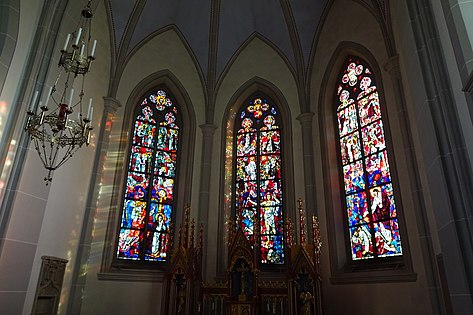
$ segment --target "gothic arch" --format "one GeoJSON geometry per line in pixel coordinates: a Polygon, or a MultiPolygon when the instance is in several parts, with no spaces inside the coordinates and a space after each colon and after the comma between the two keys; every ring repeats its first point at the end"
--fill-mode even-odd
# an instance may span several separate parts
{"type": "Polygon", "coordinates": [[[192,188],[191,183],[194,153],[195,139],[195,127],[196,123],[194,110],[189,96],[183,86],[175,76],[169,70],[163,70],[155,73],[145,78],[137,84],[129,96],[124,111],[124,119],[121,131],[118,136],[120,140],[119,151],[116,158],[116,168],[108,224],[107,229],[105,249],[102,264],[102,271],[106,273],[114,270],[113,264],[118,231],[118,222],[120,218],[122,207],[123,193],[126,181],[128,154],[131,147],[131,143],[129,135],[134,119],[133,113],[137,105],[141,99],[146,93],[159,88],[163,88],[169,93],[179,106],[182,122],[180,138],[180,144],[178,160],[177,185],[175,189],[177,201],[173,215],[174,222],[181,222],[183,214],[184,205],[190,201],[192,188]]]}
{"type": "Polygon", "coordinates": [[[407,230],[403,214],[402,197],[400,193],[396,159],[390,130],[385,91],[382,73],[375,56],[362,45],[352,42],[341,42],[335,50],[324,74],[320,91],[318,112],[322,152],[322,160],[325,195],[325,206],[327,218],[328,241],[330,262],[333,283],[388,281],[410,281],[415,280],[416,276],[412,271],[412,265],[409,248],[407,230]],[[348,241],[349,237],[346,226],[346,214],[343,206],[345,194],[340,178],[338,144],[338,137],[335,124],[336,119],[335,96],[336,82],[339,78],[342,67],[348,56],[353,56],[363,59],[371,67],[377,82],[381,110],[386,138],[386,146],[389,154],[392,182],[396,196],[396,206],[398,213],[400,232],[402,236],[403,256],[390,262],[382,262],[371,264],[354,264],[351,260],[348,249],[348,241]],[[363,270],[373,270],[359,275],[351,271],[363,270]],[[386,267],[385,271],[374,271],[379,266],[386,267]]]}
{"type": "Polygon", "coordinates": [[[12,61],[18,35],[20,18],[20,0],[8,0],[1,3],[0,6],[0,12],[2,13],[0,17],[0,62],[2,66],[6,68],[5,70],[0,72],[0,91],[2,91],[11,61],[12,61]]]}
{"type": "MultiPolygon", "coordinates": [[[[219,205],[219,225],[218,227],[219,235],[226,235],[225,227],[225,223],[232,215],[232,202],[226,199],[227,191],[232,191],[233,183],[233,171],[228,172],[228,166],[232,170],[234,156],[228,156],[227,151],[228,146],[233,147],[233,134],[235,118],[236,113],[247,99],[258,92],[268,96],[277,106],[281,112],[281,123],[284,129],[282,140],[285,144],[282,150],[284,161],[282,169],[285,175],[283,190],[284,200],[285,215],[293,219],[295,218],[294,178],[292,149],[292,121],[290,108],[282,92],[274,85],[270,82],[259,77],[254,77],[241,86],[233,95],[226,107],[222,122],[222,133],[221,137],[222,141],[220,180],[223,184],[219,194],[220,198],[219,205]]],[[[223,239],[219,237],[217,253],[217,275],[224,275],[226,267],[227,249],[223,239]]]]}

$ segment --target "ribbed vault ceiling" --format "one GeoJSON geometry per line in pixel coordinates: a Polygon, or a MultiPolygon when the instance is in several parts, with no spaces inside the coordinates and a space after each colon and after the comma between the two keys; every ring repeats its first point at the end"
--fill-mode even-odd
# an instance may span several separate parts
{"type": "Polygon", "coordinates": [[[217,77],[222,73],[228,63],[249,38],[257,34],[278,50],[283,56],[294,68],[307,66],[319,22],[328,0],[179,0],[108,0],[112,19],[117,55],[126,56],[138,45],[154,34],[170,26],[177,28],[193,54],[204,76],[208,75],[209,69],[217,77]],[[216,66],[210,68],[209,62],[216,66]]]}

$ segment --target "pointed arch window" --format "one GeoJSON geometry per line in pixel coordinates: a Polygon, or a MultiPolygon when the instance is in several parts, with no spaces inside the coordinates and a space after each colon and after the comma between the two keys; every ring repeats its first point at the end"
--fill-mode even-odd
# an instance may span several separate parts
{"type": "Polygon", "coordinates": [[[282,183],[283,179],[282,168],[282,131],[281,118],[278,110],[274,103],[266,97],[256,96],[245,102],[238,112],[235,124],[234,156],[236,157],[234,166],[235,190],[235,201],[234,205],[236,221],[250,241],[260,244],[261,264],[284,264],[284,247],[283,194],[282,183]]]}
{"type": "Polygon", "coordinates": [[[131,135],[131,145],[127,167],[127,172],[116,255],[116,260],[131,261],[161,262],[166,261],[169,246],[169,231],[176,203],[175,192],[178,155],[178,147],[181,124],[178,108],[166,91],[160,89],[146,95],[135,109],[131,135]]]}
{"type": "Polygon", "coordinates": [[[337,124],[338,128],[342,180],[351,256],[353,261],[370,260],[403,255],[403,250],[401,244],[394,192],[379,98],[378,90],[373,72],[366,62],[354,56],[349,56],[339,77],[336,101],[337,124]]]}

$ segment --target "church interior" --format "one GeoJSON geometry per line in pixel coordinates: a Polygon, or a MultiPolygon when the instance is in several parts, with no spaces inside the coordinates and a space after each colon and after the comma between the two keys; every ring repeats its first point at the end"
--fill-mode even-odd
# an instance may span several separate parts
{"type": "Polygon", "coordinates": [[[0,2],[0,314],[224,314],[228,315],[253,314],[473,314],[473,2],[456,0],[197,0],[4,0],[0,2]]]}

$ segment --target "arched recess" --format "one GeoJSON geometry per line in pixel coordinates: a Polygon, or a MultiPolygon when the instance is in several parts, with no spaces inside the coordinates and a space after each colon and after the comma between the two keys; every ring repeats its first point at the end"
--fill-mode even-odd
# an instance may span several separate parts
{"type": "Polygon", "coordinates": [[[20,0],[4,0],[0,5],[0,93],[2,92],[8,71],[12,60],[16,45],[18,35],[20,18],[20,0]]]}
{"type": "Polygon", "coordinates": [[[217,276],[224,276],[227,268],[227,247],[225,242],[227,233],[225,224],[227,220],[233,218],[232,205],[233,200],[234,182],[235,182],[233,168],[235,162],[235,158],[233,152],[235,137],[234,133],[236,114],[249,98],[260,93],[267,96],[273,101],[280,111],[281,119],[281,124],[284,130],[281,140],[284,144],[282,147],[283,163],[281,170],[284,174],[283,185],[283,191],[284,199],[283,203],[284,211],[284,216],[295,220],[294,169],[292,135],[292,123],[290,108],[283,94],[275,85],[268,81],[259,77],[254,77],[246,82],[234,93],[226,107],[222,122],[222,144],[220,178],[221,183],[220,187],[219,216],[218,234],[226,237],[219,237],[218,241],[217,256],[217,276]]]}
{"type": "Polygon", "coordinates": [[[382,74],[375,57],[362,45],[352,42],[341,42],[336,49],[325,71],[320,91],[319,106],[319,122],[322,152],[323,184],[325,191],[325,204],[327,219],[328,241],[332,283],[395,281],[413,281],[417,278],[413,271],[406,225],[403,213],[402,199],[396,169],[396,159],[391,135],[382,74]],[[396,196],[396,206],[402,243],[403,255],[387,259],[380,259],[372,262],[368,261],[354,262],[351,257],[350,250],[350,243],[345,206],[345,192],[341,178],[341,163],[338,143],[339,139],[336,112],[337,107],[336,98],[336,90],[344,64],[349,56],[354,56],[364,60],[374,73],[377,85],[386,141],[386,146],[389,153],[389,158],[393,188],[396,196]]]}
{"type": "MultiPolygon", "coordinates": [[[[123,198],[126,184],[128,154],[131,147],[130,134],[133,129],[134,118],[133,114],[136,107],[147,93],[158,89],[162,89],[168,92],[178,105],[182,116],[179,140],[179,151],[177,164],[179,168],[176,172],[177,183],[174,196],[177,200],[172,218],[174,223],[182,221],[184,205],[190,201],[192,188],[192,174],[194,154],[196,121],[193,107],[189,96],[180,81],[168,70],[161,70],[143,79],[132,91],[127,100],[122,128],[120,135],[114,135],[120,139],[119,151],[116,157],[116,168],[108,222],[101,269],[101,278],[107,279],[107,273],[116,272],[120,270],[127,270],[127,275],[122,278],[130,277],[130,271],[135,269],[129,267],[125,264],[119,266],[115,262],[116,248],[120,222],[123,198]]],[[[149,273],[145,280],[142,270],[137,277],[137,280],[150,281],[156,280],[161,282],[164,265],[152,266],[148,269],[149,273]]],[[[120,280],[120,275],[112,277],[120,280]]],[[[175,235],[175,229],[170,232],[175,235]]],[[[147,268],[143,264],[142,268],[147,268]]]]}

